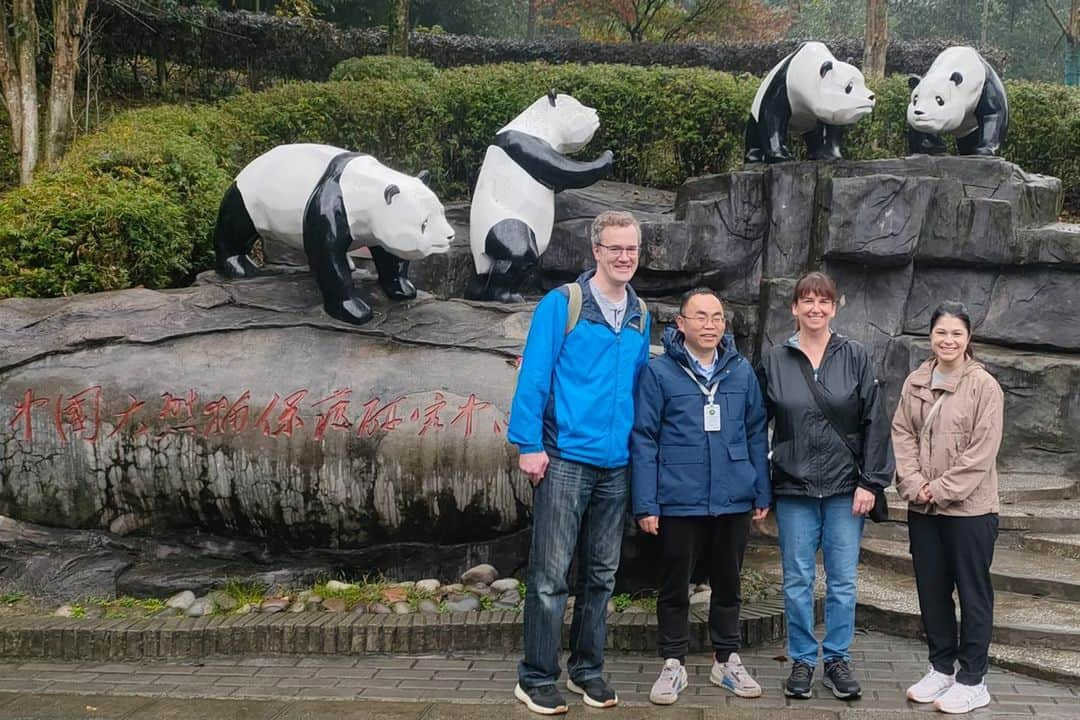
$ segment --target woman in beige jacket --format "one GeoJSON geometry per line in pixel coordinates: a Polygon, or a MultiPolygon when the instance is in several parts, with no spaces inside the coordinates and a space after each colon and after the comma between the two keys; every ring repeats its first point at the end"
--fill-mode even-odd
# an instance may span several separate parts
{"type": "Polygon", "coordinates": [[[962,303],[946,302],[932,313],[930,335],[932,357],[906,378],[892,426],[899,495],[909,502],[908,526],[922,620],[929,648],[930,672],[907,690],[908,699],[929,704],[946,713],[965,713],[991,702],[983,678],[988,668],[988,651],[993,625],[993,593],[990,570],[998,528],[998,491],[996,460],[1003,429],[1003,390],[970,351],[970,317],[962,303]],[[961,622],[958,637],[953,599],[954,587],[960,596],[961,622]]]}

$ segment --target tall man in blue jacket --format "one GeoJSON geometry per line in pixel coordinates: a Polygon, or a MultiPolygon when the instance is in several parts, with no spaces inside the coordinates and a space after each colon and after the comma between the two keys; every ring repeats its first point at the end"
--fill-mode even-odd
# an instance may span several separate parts
{"type": "Polygon", "coordinates": [[[567,712],[567,705],[557,688],[561,631],[568,596],[567,573],[577,550],[579,590],[573,610],[567,687],[592,707],[613,707],[619,699],[602,675],[607,613],[620,555],[623,522],[629,495],[627,472],[635,380],[649,358],[649,321],[647,311],[628,283],[637,269],[640,240],[640,226],[630,213],[610,211],[598,215],[591,227],[592,252],[597,266],[579,277],[573,290],[569,284],[548,293],[535,308],[512,405],[508,439],[520,448],[519,466],[533,484],[533,529],[524,613],[524,656],[519,665],[515,696],[534,712],[551,715],[567,712]]]}
{"type": "Polygon", "coordinates": [[[737,351],[732,334],[726,334],[723,302],[709,289],[695,289],[684,295],[675,327],[668,327],[663,338],[666,353],[652,360],[639,378],[631,450],[633,512],[642,531],[659,536],[661,551],[661,586],[657,604],[660,656],[666,661],[649,697],[656,704],[673,704],[688,682],[684,663],[688,648],[688,586],[695,564],[705,559],[711,586],[709,630],[715,654],[709,680],[741,697],[760,697],[761,687],[743,667],[739,655],[740,574],[751,521],[765,518],[772,500],[767,460],[767,415],[759,385],[750,365],[737,351]]]}

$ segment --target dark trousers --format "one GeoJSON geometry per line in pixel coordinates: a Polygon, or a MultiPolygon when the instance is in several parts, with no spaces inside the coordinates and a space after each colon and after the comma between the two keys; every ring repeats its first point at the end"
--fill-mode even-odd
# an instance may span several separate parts
{"type": "Polygon", "coordinates": [[[958,660],[957,682],[967,685],[979,685],[988,668],[988,649],[992,635],[994,594],[990,573],[998,527],[998,516],[994,514],[966,517],[927,515],[913,511],[908,513],[909,536],[924,631],[927,637],[930,664],[939,672],[952,674],[958,660]],[[958,636],[953,595],[954,587],[959,597],[961,620],[958,636]]]}
{"type": "Polygon", "coordinates": [[[749,533],[751,512],[711,517],[661,517],[659,523],[659,539],[661,547],[661,586],[657,602],[659,641],[659,655],[664,658],[686,658],[689,642],[689,608],[688,587],[692,573],[699,560],[704,560],[711,588],[709,615],[710,638],[715,652],[720,661],[726,661],[730,653],[738,651],[740,644],[740,574],[749,533]]]}

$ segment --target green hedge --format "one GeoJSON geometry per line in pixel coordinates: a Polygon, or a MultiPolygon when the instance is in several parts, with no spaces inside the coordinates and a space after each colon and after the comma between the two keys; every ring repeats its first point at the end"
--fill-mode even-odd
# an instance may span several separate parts
{"type": "MultiPolygon", "coordinates": [[[[431,169],[436,190],[444,200],[467,196],[489,142],[499,127],[552,86],[598,108],[602,128],[583,156],[592,157],[609,146],[616,153],[615,178],[639,184],[673,189],[687,177],[737,168],[741,162],[744,123],[759,80],[710,70],[577,65],[509,64],[437,71],[429,80],[297,83],[231,98],[209,108],[171,106],[126,112],[91,136],[81,138],[58,169],[0,199],[0,295],[54,295],[143,285],[161,287],[187,282],[193,273],[211,266],[209,236],[221,194],[242,165],[275,145],[293,142],[324,142],[371,153],[390,166],[408,172],[431,169]]],[[[1069,208],[1080,209],[1080,92],[1059,86],[1009,82],[1012,122],[1005,156],[1027,170],[1062,177],[1069,208]]],[[[908,94],[905,77],[892,77],[876,88],[879,101],[871,121],[858,124],[849,134],[845,155],[855,159],[894,157],[906,153],[904,113],[908,94]]]]}

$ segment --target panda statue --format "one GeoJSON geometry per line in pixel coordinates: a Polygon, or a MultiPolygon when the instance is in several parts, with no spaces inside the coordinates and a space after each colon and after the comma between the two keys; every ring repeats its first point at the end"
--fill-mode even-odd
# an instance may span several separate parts
{"type": "Polygon", "coordinates": [[[908,79],[911,92],[907,112],[909,151],[913,154],[943,154],[947,149],[940,134],[955,135],[958,155],[996,156],[1006,139],[1009,111],[1005,89],[996,72],[973,47],[949,47],[937,56],[924,77],[912,76],[908,79]]]}
{"type": "Polygon", "coordinates": [[[368,246],[377,271],[379,283],[389,298],[399,300],[415,298],[416,290],[407,277],[409,261],[447,251],[455,233],[445,217],[442,203],[426,185],[427,172],[416,178],[388,168],[369,155],[321,144],[292,144],[277,146],[246,165],[229,187],[222,200],[213,236],[217,272],[227,278],[249,277],[256,269],[248,254],[258,236],[303,249],[329,315],[345,322],[363,325],[374,313],[355,291],[347,252],[354,247],[368,246]]]}
{"type": "Polygon", "coordinates": [[[498,132],[487,150],[472,198],[470,213],[470,241],[476,274],[464,292],[467,299],[507,302],[521,302],[520,288],[527,274],[548,246],[554,222],[554,194],[565,189],[586,187],[605,177],[611,171],[613,154],[607,150],[596,160],[589,162],[572,160],[566,156],[581,149],[591,141],[599,126],[598,113],[570,96],[551,91],[531,105],[498,132]]]}
{"type": "Polygon", "coordinates": [[[840,146],[845,128],[871,113],[875,103],[875,96],[866,86],[864,77],[859,69],[848,63],[837,60],[822,42],[805,42],[773,68],[761,83],[754,98],[745,133],[745,163],[775,163],[793,159],[784,141],[788,130],[801,134],[806,144],[810,160],[842,158],[840,146]]]}

